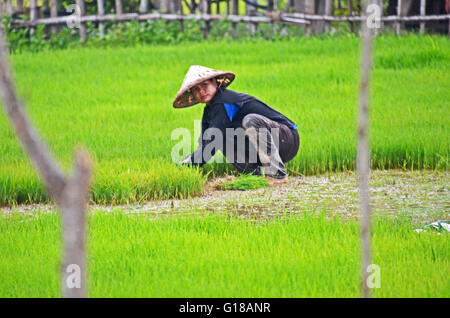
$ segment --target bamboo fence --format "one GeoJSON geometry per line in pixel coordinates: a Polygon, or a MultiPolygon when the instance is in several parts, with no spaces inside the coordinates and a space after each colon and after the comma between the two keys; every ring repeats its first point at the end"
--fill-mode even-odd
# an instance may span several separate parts
{"type": "MultiPolygon", "coordinates": [[[[87,40],[86,22],[94,22],[98,26],[100,38],[105,35],[105,22],[147,21],[152,20],[179,21],[182,33],[184,29],[183,21],[188,20],[202,21],[204,25],[203,32],[204,38],[207,38],[211,29],[211,21],[225,20],[231,22],[232,33],[233,37],[237,37],[237,23],[246,23],[252,35],[259,23],[269,23],[296,24],[306,28],[315,23],[324,23],[325,27],[322,32],[327,32],[330,28],[330,23],[348,23],[351,31],[355,31],[355,23],[361,23],[365,19],[364,15],[355,15],[355,1],[348,0],[347,15],[336,16],[332,14],[331,6],[337,1],[328,0],[315,0],[324,3],[326,14],[322,15],[297,12],[291,12],[293,0],[289,0],[283,12],[278,9],[278,1],[269,0],[267,6],[258,5],[257,0],[245,0],[247,8],[244,15],[238,15],[238,0],[216,0],[216,12],[220,13],[219,1],[226,1],[226,11],[221,14],[212,14],[212,5],[214,0],[200,0],[199,4],[192,0],[190,4],[187,0],[161,0],[164,5],[157,11],[149,12],[149,0],[140,0],[139,12],[128,13],[123,11],[122,0],[115,0],[115,14],[105,14],[105,0],[97,0],[97,14],[85,15],[85,0],[73,0],[79,8],[77,14],[58,16],[58,0],[49,0],[50,6],[50,17],[39,18],[39,9],[36,0],[30,0],[30,6],[26,10],[23,6],[23,0],[17,0],[15,8],[11,0],[1,0],[0,14],[7,14],[12,15],[11,28],[29,28],[33,30],[40,25],[45,25],[50,27],[53,33],[57,32],[56,26],[67,24],[76,20],[79,26],[79,34],[82,41],[87,40]],[[28,12],[29,20],[25,21],[14,18],[14,12],[28,12]],[[192,12],[185,14],[183,10],[183,3],[192,12]],[[256,10],[262,7],[267,9],[263,12],[256,10]]],[[[421,34],[425,33],[427,22],[448,21],[448,33],[450,37],[450,15],[447,7],[447,14],[425,15],[426,0],[420,0],[420,15],[402,16],[402,6],[405,0],[397,0],[397,14],[388,16],[380,15],[379,19],[381,23],[387,23],[393,26],[397,35],[401,35],[405,27],[405,22],[419,23],[421,34]]]]}

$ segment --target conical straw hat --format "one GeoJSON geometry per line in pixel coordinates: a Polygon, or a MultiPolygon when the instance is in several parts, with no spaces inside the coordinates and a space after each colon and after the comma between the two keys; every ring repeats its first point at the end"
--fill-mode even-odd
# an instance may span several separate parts
{"type": "Polygon", "coordinates": [[[181,108],[191,106],[197,104],[198,102],[193,95],[191,91],[191,88],[206,80],[216,77],[218,82],[222,83],[222,87],[228,86],[235,79],[235,74],[231,72],[225,71],[216,70],[206,67],[198,65],[192,65],[189,69],[177,94],[173,103],[173,107],[177,108],[181,108]]]}

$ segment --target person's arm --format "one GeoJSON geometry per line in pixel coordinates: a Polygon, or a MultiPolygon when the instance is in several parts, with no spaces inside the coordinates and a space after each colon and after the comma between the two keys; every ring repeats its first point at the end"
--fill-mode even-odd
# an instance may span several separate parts
{"type": "Polygon", "coordinates": [[[202,119],[202,126],[201,133],[198,140],[198,146],[196,150],[191,154],[184,159],[181,163],[183,165],[189,165],[202,166],[207,163],[214,154],[216,150],[215,148],[213,154],[207,154],[205,159],[203,155],[204,153],[204,149],[208,144],[214,140],[204,140],[204,136],[206,139],[209,135],[204,133],[210,126],[207,117],[206,111],[204,111],[202,119]]]}
{"type": "Polygon", "coordinates": [[[196,150],[188,157],[189,161],[189,164],[199,166],[203,166],[206,162],[203,161],[203,155],[204,143],[203,138],[205,130],[208,128],[208,124],[205,117],[205,111],[202,120],[202,126],[201,133],[198,139],[198,146],[196,150]]]}

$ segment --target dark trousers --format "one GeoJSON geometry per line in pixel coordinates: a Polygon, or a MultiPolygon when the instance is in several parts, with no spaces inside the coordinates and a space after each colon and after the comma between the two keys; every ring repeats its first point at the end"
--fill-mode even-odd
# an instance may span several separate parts
{"type": "Polygon", "coordinates": [[[257,152],[258,157],[256,163],[250,163],[246,162],[242,163],[234,162],[232,163],[240,173],[252,173],[258,175],[262,174],[261,168],[264,167],[264,175],[269,175],[275,178],[284,178],[287,174],[284,164],[288,162],[294,158],[298,152],[299,148],[299,135],[297,130],[293,130],[286,126],[261,115],[252,113],[245,116],[242,122],[242,126],[251,144],[257,152]]]}

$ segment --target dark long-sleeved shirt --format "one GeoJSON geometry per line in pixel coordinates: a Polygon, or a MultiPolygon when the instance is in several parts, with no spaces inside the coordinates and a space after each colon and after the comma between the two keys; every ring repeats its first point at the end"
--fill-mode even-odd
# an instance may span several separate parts
{"type": "MultiPolygon", "coordinates": [[[[288,118],[279,112],[252,96],[247,94],[235,92],[224,88],[220,88],[210,103],[205,106],[202,119],[202,127],[201,134],[198,141],[199,145],[195,152],[190,155],[190,160],[191,164],[201,166],[208,162],[217,150],[221,150],[228,160],[236,160],[237,150],[236,142],[231,140],[227,140],[226,129],[230,128],[234,129],[238,128],[242,128],[242,122],[244,117],[248,114],[256,113],[264,116],[278,123],[283,124],[292,129],[296,129],[297,125],[288,118]],[[210,151],[204,152],[205,148],[209,144],[214,141],[214,138],[208,139],[210,137],[215,137],[204,132],[210,128],[215,128],[220,130],[223,137],[220,149],[214,148],[210,151]],[[234,112],[231,121],[225,104],[234,105],[240,108],[234,112]],[[233,157],[230,158],[227,148],[234,144],[233,157]]],[[[248,159],[248,138],[246,138],[245,155],[248,159]]]]}

